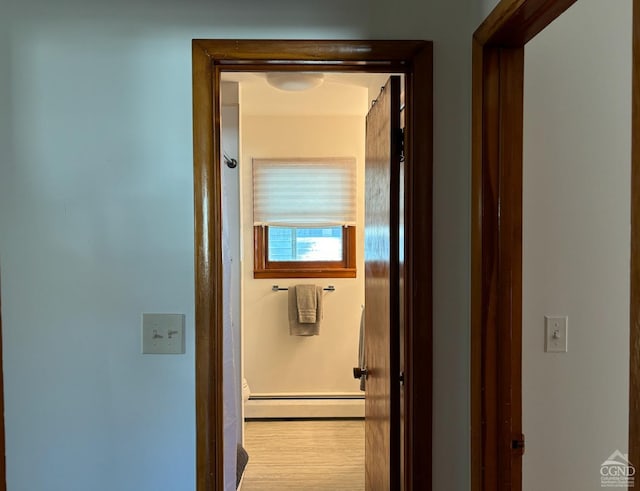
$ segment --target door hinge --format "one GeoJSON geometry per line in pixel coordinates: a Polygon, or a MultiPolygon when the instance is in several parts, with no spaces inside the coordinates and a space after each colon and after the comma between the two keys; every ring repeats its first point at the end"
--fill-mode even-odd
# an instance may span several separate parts
{"type": "Polygon", "coordinates": [[[512,440],[511,447],[513,451],[517,454],[522,455],[524,454],[525,446],[525,438],[524,434],[520,434],[520,436],[512,440]]]}
{"type": "Polygon", "coordinates": [[[400,161],[400,162],[404,162],[405,160],[405,132],[404,128],[399,128],[397,135],[397,142],[400,161]]]}

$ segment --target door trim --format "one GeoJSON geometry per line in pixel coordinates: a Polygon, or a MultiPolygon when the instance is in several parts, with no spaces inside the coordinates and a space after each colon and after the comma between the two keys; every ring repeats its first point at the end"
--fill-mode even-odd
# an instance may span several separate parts
{"type": "Polygon", "coordinates": [[[6,458],[5,435],[4,400],[4,376],[2,366],[3,368],[3,345],[2,341],[3,337],[2,315],[1,274],[0,275],[0,491],[6,491],[6,458]]]}
{"type": "Polygon", "coordinates": [[[632,55],[632,103],[631,180],[631,246],[630,269],[630,337],[629,423],[629,458],[638,470],[640,463],[640,0],[633,0],[632,55]]]}
{"type": "Polygon", "coordinates": [[[432,342],[432,116],[432,43],[424,41],[238,40],[193,40],[192,46],[194,167],[195,273],[196,479],[197,491],[223,491],[223,452],[222,331],[223,327],[220,150],[220,72],[226,70],[259,70],[352,71],[402,73],[406,75],[406,150],[405,205],[406,235],[405,239],[406,301],[403,307],[407,321],[404,346],[405,382],[403,430],[406,437],[403,446],[404,490],[431,490],[432,342]]]}
{"type": "MultiPolygon", "coordinates": [[[[522,218],[522,112],[524,45],[573,4],[577,0],[502,0],[473,35],[472,188],[471,379],[471,410],[472,490],[521,490],[521,458],[513,464],[510,439],[521,431],[521,416],[522,218]],[[513,375],[504,379],[501,367],[513,375]]],[[[633,0],[633,77],[631,233],[630,365],[629,459],[640,465],[640,332],[640,12],[640,0],[633,0]]]]}

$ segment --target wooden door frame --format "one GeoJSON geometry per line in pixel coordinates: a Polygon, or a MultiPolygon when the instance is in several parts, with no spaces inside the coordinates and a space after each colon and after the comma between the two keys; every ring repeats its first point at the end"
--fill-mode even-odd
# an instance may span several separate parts
{"type": "Polygon", "coordinates": [[[406,74],[406,148],[405,209],[406,231],[405,243],[406,293],[405,311],[406,329],[404,348],[405,372],[404,421],[404,489],[431,490],[432,340],[432,134],[432,43],[423,41],[239,40],[193,40],[192,45],[195,233],[195,288],[196,480],[197,491],[223,491],[223,433],[222,334],[223,330],[220,150],[220,71],[251,70],[360,71],[406,74]]]}
{"type": "Polygon", "coordinates": [[[4,381],[3,368],[3,351],[2,334],[3,330],[2,317],[1,273],[0,275],[0,491],[6,491],[6,458],[5,435],[4,401],[4,386],[3,379],[4,381]]]}
{"type": "MultiPolygon", "coordinates": [[[[511,440],[521,433],[522,245],[522,173],[524,45],[573,4],[577,0],[502,0],[475,32],[473,39],[472,173],[472,211],[471,404],[472,491],[521,489],[522,477],[521,459],[512,459],[511,440]]],[[[640,79],[640,0],[633,0],[633,42],[632,145],[630,313],[629,457],[631,462],[640,465],[640,79]]]]}

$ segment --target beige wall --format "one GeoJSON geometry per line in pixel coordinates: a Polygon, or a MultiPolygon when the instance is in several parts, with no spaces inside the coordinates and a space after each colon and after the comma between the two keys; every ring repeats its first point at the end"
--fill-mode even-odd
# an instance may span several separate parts
{"type": "Polygon", "coordinates": [[[600,465],[616,449],[627,452],[628,410],[629,259],[631,56],[631,0],[581,0],[527,45],[525,58],[524,183],[523,427],[528,441],[524,461],[524,491],[601,490],[600,465]],[[544,352],[544,315],[569,315],[568,353],[544,352]]]}
{"type": "Polygon", "coordinates": [[[278,393],[360,393],[358,383],[351,374],[357,360],[358,335],[361,307],[364,301],[363,225],[364,217],[364,117],[352,116],[319,117],[271,116],[255,116],[243,115],[241,123],[242,138],[241,172],[243,257],[242,278],[243,303],[242,324],[244,351],[244,374],[249,383],[253,394],[278,393]],[[253,268],[251,159],[271,157],[355,157],[358,165],[358,224],[357,228],[358,274],[357,279],[253,279],[253,268]],[[314,283],[322,285],[335,285],[336,292],[326,292],[324,298],[324,316],[319,336],[299,337],[289,335],[287,316],[287,292],[271,292],[271,285],[276,284],[285,287],[299,283],[314,283]]]}

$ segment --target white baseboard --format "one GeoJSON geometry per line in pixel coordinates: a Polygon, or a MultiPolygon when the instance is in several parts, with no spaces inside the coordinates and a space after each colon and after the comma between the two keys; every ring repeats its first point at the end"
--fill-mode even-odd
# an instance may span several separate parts
{"type": "Polygon", "coordinates": [[[244,404],[244,415],[245,419],[264,418],[364,418],[364,398],[313,398],[297,399],[288,397],[281,399],[276,398],[272,399],[267,398],[251,399],[244,404]]]}

